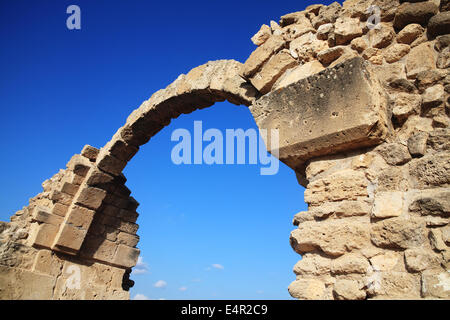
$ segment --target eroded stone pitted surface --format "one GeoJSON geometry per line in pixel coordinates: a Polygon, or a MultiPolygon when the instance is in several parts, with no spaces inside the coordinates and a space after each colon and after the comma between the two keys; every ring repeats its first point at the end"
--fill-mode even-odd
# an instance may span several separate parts
{"type": "Polygon", "coordinates": [[[279,158],[295,171],[300,184],[304,186],[308,211],[297,213],[292,220],[296,228],[290,235],[290,245],[302,258],[294,267],[295,279],[289,287],[290,294],[297,299],[450,299],[449,249],[450,243],[450,155],[449,148],[450,36],[448,32],[448,1],[348,0],[342,4],[312,5],[301,11],[285,15],[278,21],[265,25],[251,38],[257,47],[244,64],[230,60],[213,61],[192,70],[153,95],[129,116],[126,122],[103,148],[86,147],[69,161],[67,168],[43,183],[44,191],[35,197],[7,223],[0,223],[0,299],[129,299],[128,290],[134,283],[128,276],[139,255],[136,218],[138,203],[130,194],[122,171],[143,144],[180,114],[207,107],[224,100],[248,106],[260,129],[280,129],[279,158]],[[378,6],[381,14],[377,28],[368,27],[376,20],[367,9],[372,5],[378,6]],[[80,288],[72,288],[74,267],[81,271],[80,288]]]}

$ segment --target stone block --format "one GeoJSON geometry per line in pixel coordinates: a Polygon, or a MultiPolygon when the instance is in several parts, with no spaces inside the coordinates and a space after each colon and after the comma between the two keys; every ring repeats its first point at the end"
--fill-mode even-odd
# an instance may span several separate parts
{"type": "Polygon", "coordinates": [[[138,249],[126,246],[127,245],[120,244],[117,249],[113,262],[114,264],[128,268],[130,268],[136,265],[140,252],[140,250],[138,249]]]}
{"type": "Polygon", "coordinates": [[[429,187],[434,187],[442,185],[446,185],[450,183],[450,154],[447,152],[442,152],[431,155],[427,155],[419,159],[413,159],[410,164],[409,171],[412,185],[416,188],[423,189],[429,187]]]}
{"type": "Polygon", "coordinates": [[[135,235],[133,235],[123,232],[119,232],[119,233],[117,237],[117,241],[119,244],[123,244],[130,247],[134,247],[137,245],[139,240],[139,236],[135,235]]]}
{"type": "Polygon", "coordinates": [[[63,219],[62,217],[51,213],[49,209],[45,207],[37,206],[34,209],[32,214],[33,220],[37,221],[41,223],[52,224],[50,225],[58,226],[62,223],[63,219]]]}
{"type": "Polygon", "coordinates": [[[0,265],[0,300],[49,300],[53,298],[53,290],[55,286],[56,277],[38,273],[16,268],[11,268],[0,265]]]}
{"type": "Polygon", "coordinates": [[[331,267],[331,260],[314,253],[308,254],[303,255],[301,260],[296,263],[293,270],[296,275],[316,275],[314,276],[329,274],[331,267]]]}
{"type": "Polygon", "coordinates": [[[397,217],[401,215],[403,210],[403,193],[399,191],[393,191],[389,192],[380,192],[376,194],[372,213],[372,217],[378,218],[382,218],[397,217]]]}
{"type": "Polygon", "coordinates": [[[424,216],[430,215],[435,216],[450,217],[450,189],[435,190],[431,189],[432,190],[424,190],[420,191],[417,195],[413,196],[409,209],[412,212],[416,212],[424,216]]]}
{"type": "Polygon", "coordinates": [[[75,154],[68,163],[67,166],[68,169],[73,172],[77,175],[84,177],[85,177],[91,166],[90,160],[78,154],[75,154]]]}
{"type": "Polygon", "coordinates": [[[89,145],[85,145],[82,150],[81,153],[82,156],[89,159],[90,161],[95,162],[99,152],[99,149],[96,148],[89,145]]]}
{"type": "Polygon", "coordinates": [[[405,249],[422,246],[426,241],[425,228],[425,224],[421,219],[396,217],[394,218],[382,220],[381,222],[373,223],[371,227],[371,239],[372,243],[379,247],[398,249],[405,249]]]}
{"type": "Polygon", "coordinates": [[[75,200],[75,204],[79,205],[84,206],[91,209],[96,210],[99,208],[102,203],[102,202],[106,195],[106,191],[98,188],[85,186],[81,186],[82,189],[78,195],[75,200]]]}
{"type": "Polygon", "coordinates": [[[87,233],[87,230],[81,229],[66,223],[61,226],[57,236],[56,236],[52,246],[52,250],[62,251],[69,254],[76,254],[80,249],[85,237],[87,233]]]}
{"type": "Polygon", "coordinates": [[[263,94],[265,94],[270,91],[273,85],[283,74],[287,70],[297,65],[298,63],[291,55],[288,50],[283,50],[271,57],[267,63],[263,66],[261,70],[252,77],[250,81],[254,86],[257,89],[263,94]]]}
{"type": "Polygon", "coordinates": [[[342,256],[333,260],[331,264],[331,272],[334,274],[365,274],[369,267],[369,263],[367,259],[361,255],[353,253],[349,253],[342,256]]]}
{"type": "Polygon", "coordinates": [[[298,299],[305,300],[320,300],[325,298],[326,292],[325,284],[322,281],[314,279],[301,279],[293,282],[289,285],[288,290],[291,296],[298,299]]]}
{"type": "Polygon", "coordinates": [[[299,225],[299,228],[291,232],[290,243],[294,250],[301,254],[318,250],[332,256],[340,256],[355,249],[359,249],[370,243],[369,223],[358,221],[358,220],[350,222],[341,219],[339,220],[327,220],[319,222],[311,221],[307,221],[299,225]]]}
{"type": "Polygon", "coordinates": [[[28,240],[30,244],[36,247],[40,247],[51,248],[54,240],[58,232],[59,227],[54,225],[44,223],[40,225],[36,223],[31,226],[29,235],[28,240]]]}
{"type": "Polygon", "coordinates": [[[422,293],[423,297],[428,298],[435,298],[450,299],[450,274],[448,271],[440,270],[426,270],[422,275],[422,293]]]}
{"type": "Polygon", "coordinates": [[[285,45],[285,41],[281,35],[274,35],[267,39],[265,43],[260,46],[254,51],[252,53],[246,61],[242,68],[241,73],[246,78],[253,76],[268,59],[275,53],[281,50],[285,45]]]}
{"type": "Polygon", "coordinates": [[[368,196],[367,187],[369,183],[363,172],[349,169],[335,172],[329,176],[319,179],[317,179],[309,183],[304,193],[305,202],[309,203],[311,205],[318,205],[324,202],[331,201],[356,200],[360,197],[364,197],[368,196]]]}
{"type": "Polygon", "coordinates": [[[410,52],[406,58],[406,70],[408,78],[415,78],[419,73],[424,71],[436,69],[436,54],[431,43],[427,42],[412,48],[410,52]]]}
{"type": "Polygon", "coordinates": [[[105,172],[106,172],[113,175],[114,176],[121,174],[127,163],[115,157],[111,154],[102,150],[99,155],[97,160],[97,164],[98,168],[105,172]]]}
{"type": "MultiPolygon", "coordinates": [[[[386,101],[377,80],[368,72],[362,59],[356,58],[347,61],[333,68],[326,69],[318,74],[299,81],[279,90],[274,91],[257,100],[250,108],[257,124],[260,129],[279,129],[279,159],[294,169],[307,160],[314,157],[360,148],[381,143],[387,134],[387,126],[386,101]]],[[[274,145],[268,147],[269,152],[273,152],[274,145]]]]}
{"type": "Polygon", "coordinates": [[[94,217],[95,211],[87,208],[75,205],[73,205],[70,210],[68,214],[66,219],[66,223],[71,225],[77,228],[88,230],[94,217]]]}
{"type": "Polygon", "coordinates": [[[62,203],[55,203],[54,207],[52,209],[52,213],[59,216],[64,217],[68,211],[69,207],[69,206],[61,204],[62,203]]]}
{"type": "Polygon", "coordinates": [[[340,279],[336,281],[333,289],[333,293],[336,299],[341,300],[361,300],[366,298],[366,293],[363,289],[363,284],[355,280],[345,279],[340,279]]]}

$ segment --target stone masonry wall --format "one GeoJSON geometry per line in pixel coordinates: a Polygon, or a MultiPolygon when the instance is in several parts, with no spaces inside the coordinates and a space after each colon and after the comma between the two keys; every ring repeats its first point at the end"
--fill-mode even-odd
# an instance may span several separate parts
{"type": "Polygon", "coordinates": [[[0,222],[0,299],[129,299],[128,288],[133,285],[129,275],[139,256],[136,218],[138,203],[130,194],[122,171],[139,149],[174,118],[225,100],[248,106],[260,129],[279,129],[280,143],[278,150],[266,139],[267,148],[295,172],[300,184],[306,187],[305,200],[309,206],[308,211],[296,214],[293,221],[298,228],[291,233],[290,244],[303,257],[294,267],[295,279],[289,287],[290,294],[297,299],[335,299],[450,298],[449,248],[450,176],[449,128],[450,56],[450,3],[446,0],[415,1],[381,0],[346,0],[342,6],[335,2],[329,6],[313,5],[263,26],[251,40],[258,46],[244,64],[231,60],[211,61],[180,76],[168,87],[155,93],[128,117],[126,122],[103,148],[86,147],[69,161],[67,168],[43,183],[44,191],[35,197],[7,223],[0,222]],[[379,8],[379,22],[375,11],[367,11],[372,4],[379,8]]]}
{"type": "Polygon", "coordinates": [[[278,23],[271,21],[270,27],[264,24],[252,40],[258,47],[247,60],[241,72],[264,96],[256,102],[260,110],[252,111],[259,126],[275,127],[285,131],[279,150],[281,160],[297,171],[299,182],[306,187],[305,200],[309,206],[308,211],[296,214],[293,221],[298,228],[290,234],[292,248],[303,257],[294,267],[296,278],[289,287],[290,295],[300,299],[361,299],[374,298],[389,299],[450,298],[449,248],[450,174],[449,131],[450,53],[450,14],[448,1],[367,1],[347,0],[342,6],[335,2],[329,6],[313,5],[304,10],[283,16],[278,23]],[[345,119],[346,115],[360,119],[362,114],[375,110],[366,108],[372,99],[363,97],[376,86],[373,82],[362,89],[354,83],[346,90],[344,82],[352,82],[355,73],[367,73],[377,78],[385,97],[385,106],[380,109],[383,115],[371,122],[381,128],[380,141],[371,142],[369,133],[354,130],[346,137],[343,128],[360,128],[359,120],[345,119]],[[380,24],[373,30],[368,23],[375,21],[368,10],[372,4],[380,8],[380,24]],[[351,66],[358,62],[357,57],[366,61],[361,71],[351,66]],[[354,107],[346,106],[344,101],[338,101],[340,93],[354,107]],[[332,97],[326,91],[341,92],[332,97]],[[327,71],[338,68],[347,72],[327,71]],[[325,82],[331,76],[335,81],[325,82]],[[313,100],[320,95],[321,101],[313,100]]]}

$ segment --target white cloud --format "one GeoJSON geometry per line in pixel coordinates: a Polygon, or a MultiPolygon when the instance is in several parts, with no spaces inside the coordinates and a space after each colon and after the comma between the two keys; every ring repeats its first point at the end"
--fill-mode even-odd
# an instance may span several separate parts
{"type": "Polygon", "coordinates": [[[167,282],[163,280],[158,280],[154,285],[155,288],[165,288],[167,286],[167,282]]]}
{"type": "Polygon", "coordinates": [[[187,290],[187,287],[183,287],[185,286],[181,287],[180,286],[179,291],[182,291],[183,292],[187,290]]]}
{"type": "Polygon", "coordinates": [[[212,266],[213,268],[223,270],[224,268],[224,266],[220,264],[212,264],[212,266]]]}
{"type": "Polygon", "coordinates": [[[142,294],[138,294],[140,293],[136,294],[134,298],[132,299],[135,300],[148,300],[150,299],[146,296],[142,294]]]}
{"type": "Polygon", "coordinates": [[[149,268],[147,263],[145,263],[142,256],[139,256],[138,259],[136,266],[133,268],[132,273],[133,274],[135,275],[147,273],[149,268]]]}
{"type": "Polygon", "coordinates": [[[258,294],[262,294],[265,292],[262,290],[257,290],[256,293],[258,294]]]}
{"type": "Polygon", "coordinates": [[[192,279],[192,282],[199,282],[203,281],[199,278],[196,278],[192,279]]]}

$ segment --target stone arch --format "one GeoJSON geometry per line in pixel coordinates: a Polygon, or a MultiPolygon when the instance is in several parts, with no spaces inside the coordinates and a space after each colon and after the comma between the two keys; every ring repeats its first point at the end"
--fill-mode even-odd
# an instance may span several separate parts
{"type": "Polygon", "coordinates": [[[159,131],[180,115],[190,113],[197,109],[209,107],[215,103],[227,100],[236,105],[251,105],[258,94],[257,90],[239,75],[242,64],[233,60],[210,61],[210,62],[193,69],[189,73],[180,75],[174,82],[164,89],[157,91],[128,117],[125,124],[117,130],[110,141],[101,149],[87,146],[70,160],[66,170],[62,171],[52,179],[43,184],[49,200],[30,207],[32,219],[30,242],[32,246],[51,250],[127,269],[133,267],[136,263],[140,252],[136,247],[139,238],[136,234],[138,227],[135,223],[138,215],[136,211],[139,204],[130,196],[131,192],[125,185],[126,179],[122,173],[126,165],[138,151],[140,146],[146,143],[159,131]],[[113,230],[115,242],[108,238],[100,235],[105,227],[113,230]]]}

